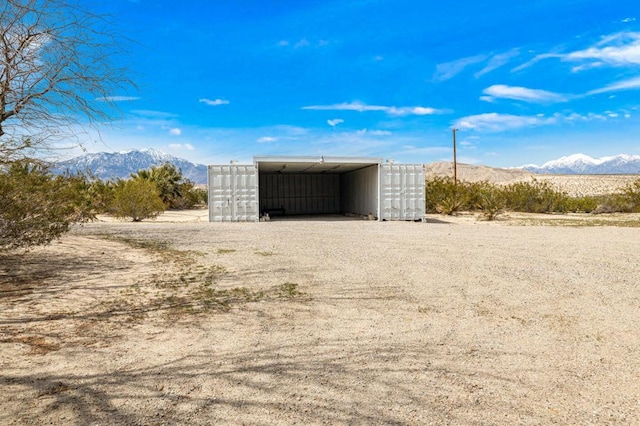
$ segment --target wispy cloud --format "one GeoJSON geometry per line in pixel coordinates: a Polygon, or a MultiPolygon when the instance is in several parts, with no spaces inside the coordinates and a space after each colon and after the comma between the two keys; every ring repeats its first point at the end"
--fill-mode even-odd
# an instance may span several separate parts
{"type": "Polygon", "coordinates": [[[392,134],[392,132],[384,130],[369,130],[365,128],[363,129],[358,130],[355,132],[359,135],[363,135],[368,134],[374,136],[387,136],[392,134]]]}
{"type": "Polygon", "coordinates": [[[186,144],[169,144],[169,147],[173,149],[180,150],[185,149],[189,151],[191,151],[195,150],[194,146],[188,143],[184,143],[186,144]]]}
{"type": "Polygon", "coordinates": [[[328,121],[327,119],[327,124],[329,124],[329,126],[334,127],[339,124],[343,123],[345,121],[342,119],[329,119],[328,121]]]}
{"type": "Polygon", "coordinates": [[[578,72],[597,67],[601,67],[606,65],[616,67],[635,66],[640,65],[640,32],[620,32],[602,37],[598,42],[591,46],[584,49],[566,53],[546,53],[538,55],[528,62],[518,67],[514,68],[514,71],[519,71],[545,59],[556,58],[566,62],[573,62],[580,63],[571,70],[574,72],[578,72]]]}
{"type": "Polygon", "coordinates": [[[592,91],[588,92],[589,95],[619,91],[628,90],[640,89],[640,77],[636,77],[629,79],[620,81],[592,91]]]}
{"type": "Polygon", "coordinates": [[[434,80],[440,82],[448,80],[452,78],[469,66],[483,62],[487,59],[487,55],[477,55],[459,59],[454,61],[444,63],[436,65],[436,71],[433,77],[434,80]]]}
{"type": "MultiPolygon", "coordinates": [[[[603,113],[592,113],[580,114],[575,112],[567,113],[556,113],[551,116],[546,116],[542,114],[525,116],[508,114],[490,113],[466,116],[457,120],[454,124],[455,127],[465,130],[472,130],[482,132],[497,132],[513,130],[530,127],[568,123],[599,121],[605,121],[611,119],[622,118],[621,112],[613,111],[607,111],[603,113]]],[[[625,114],[624,118],[629,118],[625,114]]]]}
{"type": "Polygon", "coordinates": [[[264,143],[270,143],[275,142],[279,139],[278,138],[269,136],[265,136],[257,139],[257,142],[261,144],[264,143]]]}
{"type": "Polygon", "coordinates": [[[169,134],[173,136],[180,136],[182,134],[182,130],[179,128],[172,128],[169,130],[169,134]]]}
{"type": "Polygon", "coordinates": [[[163,111],[147,110],[134,110],[131,112],[138,116],[154,119],[169,119],[178,117],[178,114],[163,111]]]}
{"type": "Polygon", "coordinates": [[[200,101],[198,102],[203,103],[207,105],[212,106],[226,105],[230,103],[229,101],[221,99],[217,99],[213,100],[205,98],[202,98],[198,100],[200,101]]]}
{"type": "Polygon", "coordinates": [[[455,122],[454,126],[460,129],[495,132],[518,129],[519,128],[537,126],[554,122],[554,118],[546,118],[540,115],[532,116],[523,116],[507,114],[491,113],[472,115],[461,118],[455,122]]]}
{"type": "Polygon", "coordinates": [[[381,105],[369,105],[359,102],[352,102],[348,103],[344,103],[328,105],[315,105],[302,107],[303,110],[341,111],[354,111],[358,112],[379,111],[384,112],[390,115],[398,116],[413,115],[429,115],[443,113],[446,111],[428,107],[417,106],[409,107],[383,106],[381,105]]]}
{"type": "Polygon", "coordinates": [[[495,70],[505,65],[514,58],[518,56],[520,53],[519,49],[511,49],[509,51],[492,56],[489,60],[486,66],[481,70],[475,73],[473,77],[478,78],[495,70]]]}
{"type": "Polygon", "coordinates": [[[309,110],[340,111],[355,111],[359,112],[372,111],[387,111],[389,107],[383,106],[373,105],[369,105],[359,102],[352,102],[348,103],[344,103],[328,105],[319,105],[305,106],[301,108],[304,110],[309,110]]]}
{"type": "Polygon", "coordinates": [[[323,39],[310,41],[310,40],[306,38],[302,38],[297,41],[292,42],[292,41],[284,39],[280,40],[276,43],[276,46],[282,48],[290,48],[294,50],[309,48],[321,48],[329,45],[330,41],[323,39]]]}
{"type": "Polygon", "coordinates": [[[483,96],[479,99],[491,102],[496,98],[500,98],[516,100],[533,103],[548,103],[565,102],[568,100],[568,96],[543,90],[515,86],[499,85],[493,85],[483,90],[483,94],[488,96],[483,96]]]}
{"type": "Polygon", "coordinates": [[[567,54],[561,59],[569,61],[594,61],[597,63],[602,62],[614,66],[640,65],[640,32],[623,32],[607,36],[595,45],[586,49],[567,54]]]}
{"type": "Polygon", "coordinates": [[[420,115],[418,116],[427,115],[432,115],[442,113],[443,111],[434,108],[428,107],[415,106],[417,107],[389,107],[386,112],[391,115],[401,116],[408,115],[420,115]]]}
{"type": "Polygon", "coordinates": [[[101,102],[120,102],[135,101],[140,99],[140,97],[128,96],[109,96],[105,97],[100,97],[95,99],[96,101],[101,102]]]}

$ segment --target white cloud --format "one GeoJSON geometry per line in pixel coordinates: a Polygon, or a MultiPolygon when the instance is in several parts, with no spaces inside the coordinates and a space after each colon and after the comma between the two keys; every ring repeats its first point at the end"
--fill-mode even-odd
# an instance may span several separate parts
{"type": "Polygon", "coordinates": [[[336,104],[330,105],[315,105],[302,107],[303,110],[324,110],[329,111],[333,110],[344,111],[355,111],[359,112],[372,111],[385,111],[389,108],[384,106],[371,105],[367,105],[363,103],[355,101],[357,102],[336,104]]]}
{"type": "Polygon", "coordinates": [[[276,43],[276,46],[282,48],[289,48],[294,50],[310,48],[322,48],[327,46],[331,44],[330,40],[322,39],[314,40],[310,40],[306,38],[303,38],[294,43],[294,42],[284,39],[281,40],[276,43]]]}
{"type": "MultiPolygon", "coordinates": [[[[501,98],[517,100],[536,103],[544,103],[565,102],[568,100],[567,96],[543,90],[535,89],[531,89],[523,87],[518,87],[503,85],[493,85],[483,90],[483,93],[491,98],[501,98]]],[[[489,100],[485,98],[484,100],[489,100]]]]}
{"type": "Polygon", "coordinates": [[[184,144],[169,144],[169,146],[170,148],[179,150],[184,148],[185,149],[189,151],[191,151],[195,150],[194,146],[188,143],[184,144]]]}
{"type": "Polygon", "coordinates": [[[480,71],[474,74],[474,78],[478,78],[505,65],[513,58],[519,55],[519,49],[513,49],[503,53],[492,56],[485,67],[480,71]]]}
{"type": "Polygon", "coordinates": [[[433,78],[434,80],[439,82],[449,80],[469,66],[485,61],[488,57],[485,55],[477,55],[475,56],[467,57],[445,63],[439,64],[436,67],[436,71],[433,78]]]}
{"type": "Polygon", "coordinates": [[[593,60],[616,66],[640,65],[640,33],[636,32],[623,32],[604,37],[600,42],[593,46],[584,50],[569,53],[563,57],[563,60],[572,61],[593,60]]]}
{"type": "Polygon", "coordinates": [[[96,101],[103,102],[118,102],[133,101],[141,99],[139,98],[141,97],[127,96],[108,96],[106,97],[102,97],[96,98],[96,101]]]}
{"type": "Polygon", "coordinates": [[[588,92],[589,95],[619,91],[624,90],[629,90],[640,89],[640,77],[637,77],[629,79],[620,81],[609,85],[602,88],[596,89],[588,92]]]}
{"type": "Polygon", "coordinates": [[[146,118],[155,119],[169,119],[178,117],[177,114],[167,112],[150,110],[133,110],[132,113],[146,118]]]}
{"type": "Polygon", "coordinates": [[[401,115],[399,116],[408,115],[432,115],[441,112],[433,108],[427,107],[423,107],[417,106],[419,107],[389,107],[386,112],[391,115],[401,115]]]}
{"type": "Polygon", "coordinates": [[[306,47],[310,45],[309,41],[305,38],[304,38],[300,40],[293,46],[295,50],[296,49],[300,49],[298,48],[306,47]]]}
{"type": "Polygon", "coordinates": [[[179,128],[172,128],[169,130],[169,134],[175,136],[180,136],[182,134],[182,130],[179,128]]]}
{"type": "Polygon", "coordinates": [[[518,71],[534,64],[542,60],[550,58],[557,58],[566,62],[579,62],[580,64],[574,67],[572,71],[577,72],[596,67],[600,67],[606,65],[617,67],[634,66],[640,65],[640,32],[621,32],[602,37],[600,41],[593,45],[584,49],[566,53],[547,53],[538,55],[530,61],[514,69],[514,71],[518,71]]]}
{"type": "Polygon", "coordinates": [[[546,118],[540,115],[532,116],[520,116],[508,114],[489,113],[473,115],[461,118],[454,123],[455,127],[465,130],[471,130],[495,132],[510,130],[526,127],[538,126],[555,122],[556,118],[546,118]]]}
{"type": "Polygon", "coordinates": [[[206,105],[213,106],[226,105],[230,103],[229,101],[221,99],[217,99],[213,100],[205,98],[202,98],[198,100],[201,103],[205,103],[206,105]]]}
{"type": "Polygon", "coordinates": [[[444,111],[428,107],[417,106],[411,107],[400,107],[376,105],[369,105],[356,101],[356,102],[327,105],[315,105],[302,107],[302,109],[307,110],[341,111],[355,111],[359,112],[378,111],[386,112],[387,114],[399,116],[408,115],[428,115],[442,113],[444,111]]]}
{"type": "Polygon", "coordinates": [[[494,101],[497,99],[492,96],[480,96],[480,98],[479,99],[486,102],[492,103],[496,102],[494,101]]]}
{"type": "Polygon", "coordinates": [[[257,142],[260,143],[268,143],[275,142],[279,139],[278,138],[269,136],[265,136],[257,139],[257,142]]]}
{"type": "Polygon", "coordinates": [[[381,130],[369,130],[365,128],[364,129],[358,130],[357,129],[356,134],[361,135],[370,134],[368,135],[377,136],[387,136],[393,134],[389,131],[381,130]]]}
{"type": "Polygon", "coordinates": [[[624,23],[628,23],[635,22],[636,20],[636,18],[634,17],[629,17],[624,19],[620,22],[624,23]]]}
{"type": "Polygon", "coordinates": [[[335,126],[344,122],[344,120],[342,119],[329,119],[331,120],[327,120],[327,122],[331,127],[335,127],[335,126]]]}

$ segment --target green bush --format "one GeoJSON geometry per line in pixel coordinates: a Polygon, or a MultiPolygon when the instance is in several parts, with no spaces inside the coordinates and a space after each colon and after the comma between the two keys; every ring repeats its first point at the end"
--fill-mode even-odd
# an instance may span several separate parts
{"type": "Polygon", "coordinates": [[[490,221],[506,210],[519,212],[538,213],[557,213],[578,212],[591,213],[640,212],[640,179],[627,185],[621,193],[599,196],[570,197],[564,192],[557,189],[547,181],[516,182],[503,187],[483,181],[474,183],[462,181],[455,184],[451,177],[435,177],[425,181],[426,212],[451,215],[461,211],[479,211],[490,221]]]}
{"type": "Polygon", "coordinates": [[[633,212],[640,212],[640,179],[638,179],[632,183],[628,184],[623,190],[623,195],[627,202],[633,212]]]}
{"type": "Polygon", "coordinates": [[[74,175],[53,176],[45,165],[29,159],[3,165],[0,169],[0,251],[23,249],[40,245],[45,245],[58,238],[68,231],[71,224],[75,222],[86,222],[95,218],[86,178],[82,174],[74,175]]]}
{"type": "Polygon", "coordinates": [[[434,177],[426,182],[425,191],[426,212],[431,213],[438,213],[452,215],[464,210],[469,210],[469,192],[465,183],[461,182],[455,184],[452,178],[446,177],[434,177]]]}
{"type": "Polygon", "coordinates": [[[568,197],[565,201],[565,211],[575,213],[590,213],[596,210],[596,209],[601,202],[602,197],[586,196],[581,197],[568,197]]]}
{"type": "Polygon", "coordinates": [[[162,200],[155,184],[147,179],[130,179],[115,188],[113,201],[110,209],[115,216],[122,219],[131,218],[134,222],[138,222],[144,219],[156,217],[165,210],[165,205],[162,200]]]}
{"type": "Polygon", "coordinates": [[[534,180],[530,182],[519,182],[508,185],[504,189],[506,205],[507,209],[514,211],[536,213],[566,212],[568,197],[566,193],[556,190],[549,182],[534,180]]]}
{"type": "Polygon", "coordinates": [[[476,205],[486,220],[493,220],[502,213],[503,213],[506,206],[506,198],[503,190],[492,185],[486,184],[478,190],[476,197],[476,205]]]}

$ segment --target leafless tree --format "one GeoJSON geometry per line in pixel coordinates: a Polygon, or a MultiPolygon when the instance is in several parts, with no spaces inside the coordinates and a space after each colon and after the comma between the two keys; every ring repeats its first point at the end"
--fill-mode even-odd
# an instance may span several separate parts
{"type": "Polygon", "coordinates": [[[108,17],[92,13],[78,0],[0,0],[0,163],[22,156],[26,153],[50,148],[53,141],[71,140],[76,144],[82,144],[82,138],[77,135],[78,126],[91,125],[111,119],[117,110],[113,101],[120,95],[134,87],[123,68],[114,66],[114,59],[126,53],[121,37],[112,30],[108,17]]]}

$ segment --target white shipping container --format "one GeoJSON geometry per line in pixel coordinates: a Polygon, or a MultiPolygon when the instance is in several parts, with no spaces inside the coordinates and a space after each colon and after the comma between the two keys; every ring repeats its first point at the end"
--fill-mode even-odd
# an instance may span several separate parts
{"type": "Polygon", "coordinates": [[[213,222],[220,221],[257,221],[264,213],[271,216],[286,215],[349,214],[367,217],[372,216],[380,220],[421,220],[424,216],[424,170],[422,165],[385,164],[378,158],[328,157],[255,157],[253,165],[209,165],[209,220],[213,222]]]}

